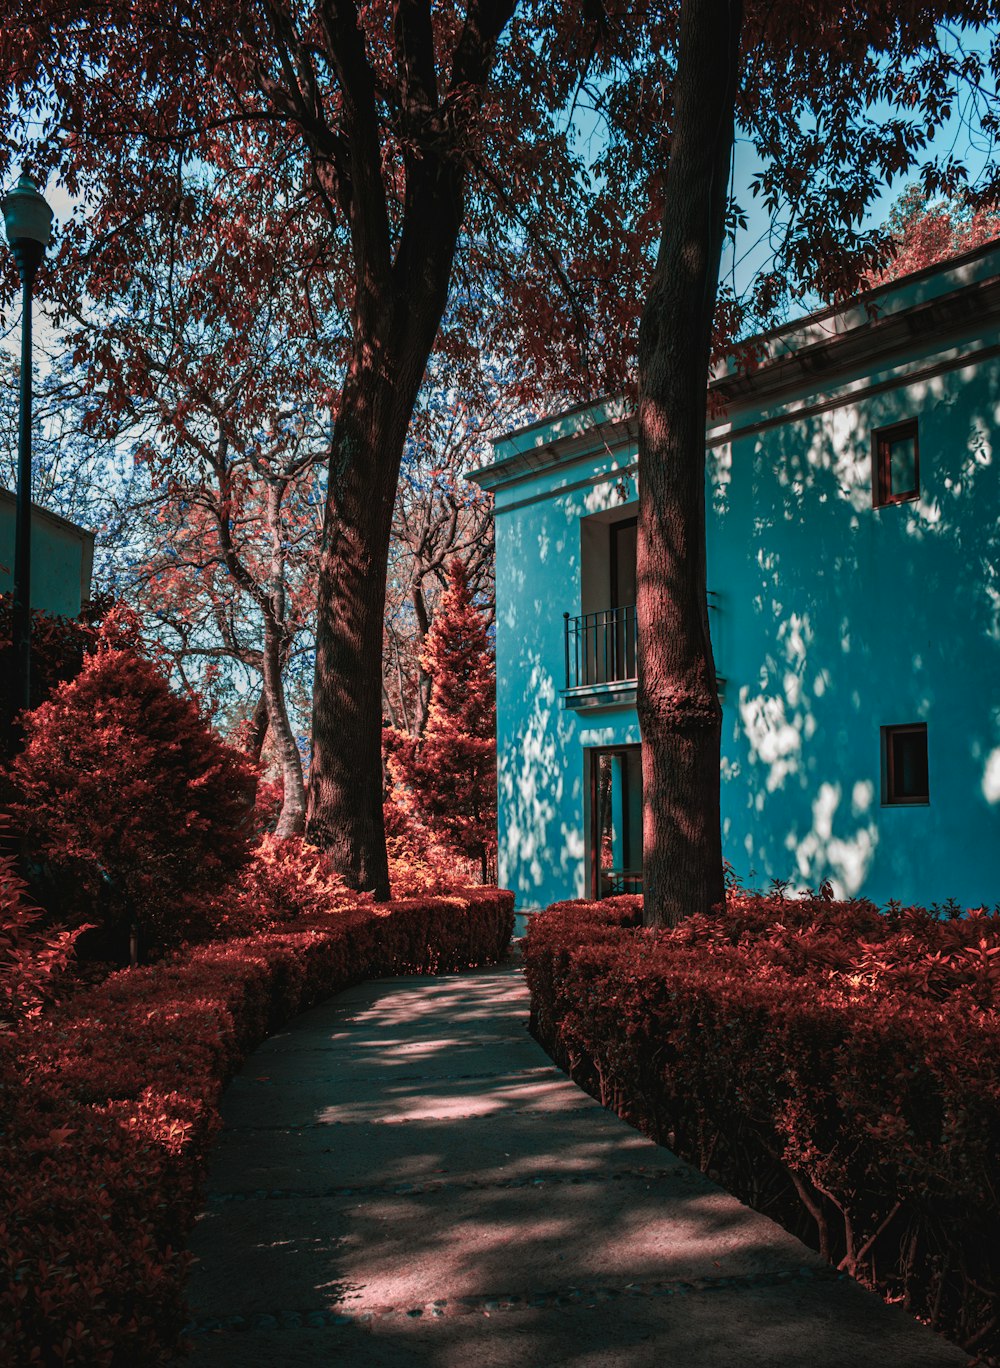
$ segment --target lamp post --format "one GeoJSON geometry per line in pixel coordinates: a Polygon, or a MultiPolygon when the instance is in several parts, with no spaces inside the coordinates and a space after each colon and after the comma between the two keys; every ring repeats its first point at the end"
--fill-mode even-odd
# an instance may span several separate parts
{"type": "Polygon", "coordinates": [[[11,735],[13,740],[13,721],[17,714],[30,707],[30,656],[31,610],[30,586],[32,386],[32,287],[50,237],[53,212],[29,177],[22,175],[16,187],[3,198],[2,205],[6,233],[17,266],[22,286],[22,319],[18,459],[16,498],[10,710],[11,735]]]}

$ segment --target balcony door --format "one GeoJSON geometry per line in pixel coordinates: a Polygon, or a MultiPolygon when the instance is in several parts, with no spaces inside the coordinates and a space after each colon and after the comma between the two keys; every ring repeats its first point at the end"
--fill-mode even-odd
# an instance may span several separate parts
{"type": "Polygon", "coordinates": [[[610,524],[610,602],[613,609],[635,606],[637,597],[636,563],[637,559],[637,517],[610,524]]]}
{"type": "Polygon", "coordinates": [[[637,518],[631,518],[610,525],[610,601],[612,612],[614,678],[620,680],[636,679],[637,673],[636,646],[637,554],[637,518]]]}
{"type": "Polygon", "coordinates": [[[591,893],[596,898],[642,891],[642,803],[641,746],[630,745],[589,751],[591,811],[591,893]]]}

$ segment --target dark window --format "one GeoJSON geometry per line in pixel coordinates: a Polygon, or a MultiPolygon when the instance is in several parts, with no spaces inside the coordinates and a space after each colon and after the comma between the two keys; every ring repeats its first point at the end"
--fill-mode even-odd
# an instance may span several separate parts
{"type": "Polygon", "coordinates": [[[919,452],[917,419],[875,431],[873,435],[873,500],[876,507],[916,499],[919,494],[919,452]]]}
{"type": "Polygon", "coordinates": [[[927,733],[926,723],[882,727],[882,800],[884,804],[916,804],[929,802],[929,783],[927,733]]]}
{"type": "Polygon", "coordinates": [[[611,608],[633,607],[636,602],[637,522],[635,517],[610,525],[610,576],[611,608]]]}

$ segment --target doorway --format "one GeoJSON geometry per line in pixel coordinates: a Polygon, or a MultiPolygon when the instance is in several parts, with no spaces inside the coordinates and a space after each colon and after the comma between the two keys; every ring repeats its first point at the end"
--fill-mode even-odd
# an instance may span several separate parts
{"type": "Polygon", "coordinates": [[[593,750],[589,752],[591,814],[591,896],[597,899],[624,893],[642,893],[642,799],[641,748],[638,744],[593,750]]]}

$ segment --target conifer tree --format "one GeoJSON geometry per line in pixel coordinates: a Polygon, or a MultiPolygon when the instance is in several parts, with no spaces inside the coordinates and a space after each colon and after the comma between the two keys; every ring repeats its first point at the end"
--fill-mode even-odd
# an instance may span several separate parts
{"type": "Polygon", "coordinates": [[[190,697],[174,694],[161,670],[133,646],[112,617],[76,680],[59,685],[47,702],[24,717],[25,745],[6,774],[14,794],[10,809],[28,864],[43,873],[47,911],[68,925],[101,924],[109,953],[120,953],[131,922],[140,929],[146,949],[178,941],[202,922],[205,902],[228,883],[249,858],[254,776],[243,756],[220,739],[190,697]]]}
{"type": "Polygon", "coordinates": [[[449,565],[447,586],[425,643],[421,663],[432,682],[427,724],[421,740],[399,736],[389,765],[395,780],[407,790],[407,799],[413,811],[443,842],[480,863],[483,882],[487,881],[496,828],[495,689],[495,659],[486,619],[473,600],[465,567],[457,557],[449,565]]]}

